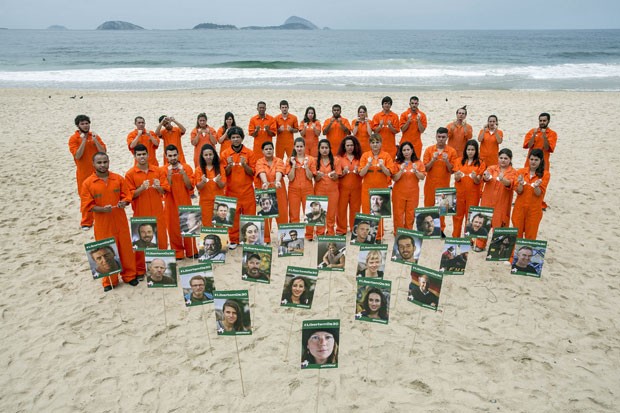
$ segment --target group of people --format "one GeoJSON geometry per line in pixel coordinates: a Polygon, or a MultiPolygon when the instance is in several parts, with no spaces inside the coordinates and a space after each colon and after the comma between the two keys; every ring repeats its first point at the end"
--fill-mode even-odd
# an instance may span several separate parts
{"type": "MultiPolygon", "coordinates": [[[[82,114],[75,118],[77,129],[68,141],[76,166],[76,180],[81,198],[82,228],[87,230],[94,226],[95,239],[115,237],[123,269],[121,276],[128,284],[145,273],[144,252],[133,250],[124,208],[131,203],[134,217],[156,217],[158,230],[157,244],[160,249],[174,248],[177,259],[196,257],[198,252],[193,238],[181,237],[178,206],[191,205],[194,191],[198,193],[203,226],[217,225],[217,219],[233,219],[229,230],[230,250],[240,242],[239,216],[257,213],[254,189],[275,188],[278,208],[277,224],[305,220],[305,200],[310,194],[328,197],[327,210],[322,212],[325,225],[316,228],[317,235],[343,235],[354,228],[354,219],[357,212],[382,214],[386,206],[371,203],[369,190],[391,188],[394,228],[413,228],[415,208],[419,206],[419,182],[424,181],[424,206],[435,206],[435,189],[449,187],[453,174],[457,193],[457,202],[452,236],[459,237],[470,206],[480,205],[494,207],[493,227],[509,226],[512,211],[512,225],[519,229],[519,236],[535,240],[544,207],[544,198],[549,180],[549,156],[554,150],[558,135],[548,127],[550,114],[540,113],[538,127],[528,131],[523,145],[528,151],[526,166],[518,171],[511,164],[512,152],[506,148],[498,150],[503,138],[496,116],[490,116],[476,139],[472,139],[472,127],[466,121],[467,107],[458,108],[454,121],[436,131],[436,143],[423,150],[421,137],[427,126],[427,117],[419,108],[419,98],[411,96],[409,108],[399,116],[391,110],[392,98],[382,98],[382,110],[370,119],[365,106],[360,106],[352,123],[341,115],[341,105],[333,105],[332,114],[321,126],[313,107],[307,107],[302,121],[289,112],[287,100],[280,101],[280,114],[274,117],[267,114],[265,101],[257,104],[257,114],[249,121],[248,132],[253,138],[253,149],[244,146],[245,131],[236,124],[233,113],[226,113],[224,123],[217,131],[208,125],[206,113],[199,114],[190,138],[194,151],[194,169],[186,163],[181,140],[187,129],[175,118],[162,115],[155,131],[147,131],[143,117],[135,117],[135,129],[127,135],[127,144],[135,159],[135,165],[123,176],[110,172],[106,146],[101,137],[90,131],[90,119],[82,114]],[[237,199],[233,217],[212,216],[218,194],[237,199]],[[164,147],[163,165],[159,166],[156,154],[161,139],[164,147]],[[400,142],[396,144],[397,133],[403,133],[400,142]],[[512,210],[513,192],[518,195],[512,210]]],[[[270,243],[271,219],[265,219],[264,242],[270,243]]],[[[119,281],[116,276],[102,279],[106,291],[119,281]]],[[[384,235],[382,219],[374,239],[379,243],[384,235]]],[[[315,228],[308,226],[304,237],[312,241],[315,228]]],[[[446,224],[441,216],[442,235],[446,224]]]]}

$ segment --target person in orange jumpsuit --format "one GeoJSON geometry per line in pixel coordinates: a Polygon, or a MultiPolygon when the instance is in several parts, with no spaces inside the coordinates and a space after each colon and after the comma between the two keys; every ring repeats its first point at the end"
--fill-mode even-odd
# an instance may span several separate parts
{"type": "MultiPolygon", "coordinates": [[[[136,217],[156,217],[158,234],[157,232],[158,248],[163,250],[168,248],[168,242],[166,226],[166,220],[163,207],[162,198],[170,189],[169,184],[166,177],[166,173],[151,165],[148,160],[149,155],[147,149],[144,145],[137,145],[134,149],[134,154],[137,164],[126,172],[125,176],[131,196],[132,201],[133,215],[136,217]]],[[[143,276],[146,272],[144,251],[136,251],[136,270],[139,277],[143,276]]]]}
{"type": "Polygon", "coordinates": [[[257,105],[258,114],[251,118],[248,127],[248,133],[254,138],[253,147],[254,158],[257,159],[262,156],[262,143],[266,141],[272,142],[272,138],[277,134],[276,126],[274,118],[270,115],[266,113],[266,102],[260,101],[257,105]]]}
{"type": "Polygon", "coordinates": [[[452,236],[456,238],[461,237],[464,218],[467,224],[469,223],[467,217],[470,206],[478,206],[480,201],[481,191],[480,185],[482,176],[487,166],[480,159],[479,146],[476,140],[470,139],[466,144],[462,157],[458,158],[454,165],[453,171],[454,173],[456,191],[456,213],[453,217],[453,231],[452,236]]]}
{"type": "Polygon", "coordinates": [[[133,157],[135,147],[140,144],[144,145],[147,149],[149,157],[149,164],[155,167],[159,166],[156,156],[157,147],[159,147],[160,141],[156,134],[152,131],[147,130],[145,126],[145,119],[140,116],[135,118],[134,122],[136,129],[129,133],[127,137],[127,142],[128,148],[133,157]]]}
{"type": "Polygon", "coordinates": [[[316,111],[314,107],[309,106],[306,109],[303,120],[299,125],[299,134],[305,139],[306,154],[313,157],[318,157],[318,141],[321,134],[321,126],[320,121],[316,119],[316,111]]]}
{"type": "MultiPolygon", "coordinates": [[[[94,216],[94,236],[97,241],[107,238],[114,237],[117,246],[122,267],[121,277],[123,281],[133,286],[139,285],[136,276],[136,263],[126,215],[124,209],[132,199],[128,186],[122,176],[109,171],[109,159],[107,154],[103,152],[97,152],[92,158],[94,173],[84,180],[80,193],[82,212],[91,211],[94,216]]],[[[102,278],[102,282],[105,292],[110,291],[112,287],[118,285],[118,277],[117,274],[102,278]]]]}
{"type": "Polygon", "coordinates": [[[208,117],[204,112],[197,115],[197,123],[195,128],[191,132],[190,137],[190,141],[194,148],[194,168],[198,168],[200,164],[201,148],[206,144],[210,144],[215,148],[217,144],[217,134],[214,128],[208,125],[208,117]]]}
{"type": "Polygon", "coordinates": [[[537,148],[532,150],[529,156],[529,168],[523,168],[517,171],[517,177],[514,184],[517,195],[512,215],[512,225],[518,229],[517,237],[535,240],[537,236],[539,225],[543,215],[543,207],[542,203],[550,177],[549,171],[545,169],[544,153],[543,150],[537,148]]]}
{"type": "Polygon", "coordinates": [[[226,182],[226,174],[221,166],[219,157],[214,146],[205,143],[201,148],[201,156],[199,162],[199,167],[194,171],[193,183],[198,191],[199,195],[199,204],[201,208],[202,227],[212,226],[212,220],[215,203],[215,197],[219,195],[224,195],[226,182]]]}
{"type": "Polygon", "coordinates": [[[499,146],[503,140],[503,132],[498,127],[498,119],[496,115],[490,115],[488,118],[487,123],[478,135],[478,142],[480,142],[480,158],[482,162],[484,162],[487,167],[497,165],[498,163],[498,158],[499,146]]]}
{"type": "Polygon", "coordinates": [[[492,228],[507,227],[510,225],[510,218],[514,187],[514,182],[516,178],[516,171],[512,166],[511,162],[513,154],[509,148],[504,148],[499,151],[498,161],[498,165],[494,165],[487,168],[482,177],[484,182],[480,205],[484,207],[490,207],[494,208],[492,223],[492,228]]]}
{"type": "MultiPolygon", "coordinates": [[[[424,187],[424,207],[435,206],[435,190],[438,188],[449,187],[451,175],[458,156],[454,148],[447,145],[448,135],[448,129],[443,127],[439,127],[436,133],[436,144],[428,147],[424,150],[423,162],[427,173],[427,177],[424,187]]],[[[445,217],[440,217],[442,235],[445,228],[445,217]]]]}
{"type": "MultiPolygon", "coordinates": [[[[540,149],[543,151],[544,157],[545,170],[550,171],[550,154],[554,152],[557,141],[557,133],[549,128],[548,127],[550,120],[550,113],[541,113],[539,116],[539,127],[530,130],[526,135],[524,139],[523,146],[524,149],[528,149],[528,153],[524,167],[525,168],[529,168],[529,156],[533,149],[540,149]]],[[[543,195],[543,202],[542,200],[543,209],[548,208],[543,195]]]]}
{"type": "Polygon", "coordinates": [[[465,148],[465,143],[473,137],[473,129],[470,125],[466,123],[467,111],[466,105],[456,110],[456,120],[449,123],[446,127],[448,130],[448,140],[447,144],[455,150],[457,154],[462,154],[465,148]]]}
{"type": "Polygon", "coordinates": [[[328,196],[328,206],[326,216],[326,225],[323,227],[317,227],[317,235],[335,235],[336,225],[336,218],[338,210],[339,192],[339,187],[338,182],[342,172],[340,158],[333,156],[330,144],[327,139],[322,139],[319,143],[319,158],[317,158],[315,181],[314,191],[315,195],[328,196]]]}
{"type": "Polygon", "coordinates": [[[370,143],[369,139],[373,132],[372,129],[372,121],[368,117],[368,113],[367,109],[365,105],[360,105],[357,112],[358,116],[356,119],[351,122],[353,128],[351,132],[352,136],[356,137],[361,147],[362,154],[363,153],[370,151],[370,143]]]}
{"type": "MultiPolygon", "coordinates": [[[[173,117],[169,117],[165,115],[159,116],[159,123],[154,133],[160,138],[163,139],[164,148],[170,145],[176,146],[179,152],[178,156],[180,163],[186,163],[181,140],[187,129],[178,121],[173,117]]],[[[167,158],[164,152],[163,161],[165,166],[167,163],[167,158]]]]}
{"type": "MultiPolygon", "coordinates": [[[[100,136],[90,131],[91,122],[89,117],[85,115],[77,115],[74,122],[78,129],[69,138],[68,145],[76,166],[76,178],[78,194],[80,194],[83,182],[95,171],[92,160],[95,153],[100,152],[106,153],[107,148],[100,136]]],[[[94,216],[90,210],[82,213],[81,226],[82,230],[87,230],[91,228],[93,224],[94,216]]]]}
{"type": "Polygon", "coordinates": [[[382,146],[383,150],[389,154],[393,160],[396,155],[396,135],[400,130],[399,116],[391,110],[392,104],[392,100],[389,96],[385,96],[381,101],[382,107],[382,111],[374,115],[372,121],[372,128],[374,132],[381,135],[383,141],[382,146]]]}
{"type": "Polygon", "coordinates": [[[274,119],[276,127],[277,136],[276,143],[276,157],[284,160],[284,155],[290,157],[292,153],[293,147],[294,134],[299,131],[299,125],[297,117],[289,112],[289,105],[286,100],[282,100],[280,103],[281,114],[277,115],[274,119]]]}
{"type": "Polygon", "coordinates": [[[408,141],[404,142],[400,142],[395,161],[395,172],[392,177],[394,182],[392,194],[394,231],[395,235],[398,228],[413,229],[415,210],[419,204],[419,182],[425,179],[426,174],[424,165],[417,155],[413,143],[408,141]]]}
{"type": "Polygon", "coordinates": [[[221,162],[226,175],[226,180],[225,195],[231,197],[237,198],[237,207],[232,227],[229,229],[230,249],[235,249],[239,241],[239,223],[240,215],[256,215],[256,209],[255,196],[253,183],[256,164],[256,160],[253,152],[242,144],[245,135],[243,131],[240,127],[232,127],[227,132],[232,144],[230,148],[222,151],[221,162]]]}
{"type": "Polygon", "coordinates": [[[224,117],[224,121],[223,126],[219,128],[216,135],[217,141],[220,145],[219,155],[221,155],[222,151],[231,147],[231,142],[227,134],[227,130],[233,126],[237,126],[233,112],[226,112],[224,117]]]}
{"type": "Polygon", "coordinates": [[[426,130],[427,124],[427,118],[425,113],[419,110],[419,98],[416,96],[412,96],[409,101],[410,108],[402,113],[399,120],[401,132],[402,132],[401,143],[406,142],[411,142],[417,156],[422,156],[422,133],[426,130]]]}
{"type": "Polygon", "coordinates": [[[355,215],[361,210],[361,195],[362,179],[359,175],[360,163],[362,152],[360,142],[353,136],[348,136],[342,140],[338,151],[338,155],[342,169],[342,175],[338,182],[339,186],[339,193],[337,223],[336,235],[345,235],[347,232],[347,224],[352,230],[354,226],[355,215]]]}
{"type": "MultiPolygon", "coordinates": [[[[263,153],[263,157],[257,160],[256,165],[256,174],[255,187],[264,189],[275,188],[278,207],[278,216],[276,220],[278,224],[288,223],[288,199],[285,184],[283,178],[286,168],[283,160],[278,157],[274,157],[274,146],[272,142],[264,142],[262,146],[263,153]]],[[[271,242],[270,234],[271,232],[271,218],[267,218],[265,222],[265,227],[264,240],[266,244],[271,242]]]]}
{"type": "Polygon", "coordinates": [[[164,213],[166,217],[166,225],[170,242],[171,249],[175,250],[176,259],[193,258],[198,257],[198,253],[195,238],[182,237],[181,232],[179,216],[179,206],[192,206],[190,195],[194,187],[192,182],[193,174],[193,170],[189,165],[180,162],[178,158],[178,148],[173,145],[167,145],[165,150],[168,166],[161,166],[161,171],[166,174],[166,178],[171,189],[166,194],[164,200],[165,202],[164,213]]]}
{"type": "MultiPolygon", "coordinates": [[[[362,212],[366,214],[370,214],[370,202],[369,189],[375,189],[388,188],[391,182],[391,176],[395,171],[392,157],[386,152],[381,150],[382,144],[382,136],[373,132],[370,138],[371,151],[362,154],[359,174],[362,179],[362,212]]],[[[377,242],[381,242],[383,235],[383,219],[380,219],[376,237],[377,242]]]]}
{"type": "MultiPolygon", "coordinates": [[[[287,163],[285,172],[289,181],[288,190],[289,212],[289,222],[293,223],[302,222],[300,219],[300,208],[305,215],[305,209],[306,197],[313,194],[313,178],[316,173],[316,159],[310,155],[306,156],[305,149],[305,142],[303,138],[296,138],[294,142],[294,148],[293,153],[290,159],[287,163]]],[[[314,228],[311,226],[306,226],[306,233],[305,235],[308,240],[313,239],[313,232],[314,228]]]]}
{"type": "Polygon", "coordinates": [[[342,107],[338,104],[334,104],[332,107],[332,117],[324,121],[322,133],[330,142],[334,155],[336,150],[339,146],[342,139],[350,134],[351,128],[350,122],[346,118],[342,117],[342,107]]]}

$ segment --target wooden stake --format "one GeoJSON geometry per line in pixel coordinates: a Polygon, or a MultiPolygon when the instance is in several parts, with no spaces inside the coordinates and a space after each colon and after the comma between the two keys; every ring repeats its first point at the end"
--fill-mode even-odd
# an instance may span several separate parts
{"type": "Polygon", "coordinates": [[[240,373],[240,378],[242,390],[242,393],[244,397],[246,396],[244,386],[243,380],[242,371],[240,360],[239,351],[238,347],[237,336],[235,336],[235,342],[237,355],[239,371],[240,373]]]}

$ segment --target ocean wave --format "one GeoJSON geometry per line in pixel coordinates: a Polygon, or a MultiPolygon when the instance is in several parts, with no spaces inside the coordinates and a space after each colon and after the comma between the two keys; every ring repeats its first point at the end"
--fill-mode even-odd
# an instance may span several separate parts
{"type": "Polygon", "coordinates": [[[295,69],[318,68],[336,67],[340,65],[335,64],[316,62],[279,61],[244,60],[240,61],[231,61],[206,65],[203,67],[220,68],[256,69],[295,69]]]}

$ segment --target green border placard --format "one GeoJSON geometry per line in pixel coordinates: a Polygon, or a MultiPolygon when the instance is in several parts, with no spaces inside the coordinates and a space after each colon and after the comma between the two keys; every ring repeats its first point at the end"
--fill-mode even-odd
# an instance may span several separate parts
{"type": "MultiPolygon", "coordinates": [[[[419,214],[435,214],[438,218],[440,217],[439,208],[439,207],[434,206],[436,207],[421,207],[415,208],[414,213],[414,224],[417,229],[417,218],[419,214]]],[[[439,234],[430,236],[423,235],[424,240],[425,239],[437,239],[441,238],[441,228],[439,227],[440,229],[439,234]]]]}
{"type": "MultiPolygon", "coordinates": [[[[281,242],[280,238],[280,234],[284,231],[288,232],[292,230],[296,230],[298,235],[298,240],[302,240],[304,243],[304,250],[305,248],[305,241],[304,237],[305,231],[305,224],[301,223],[288,223],[286,224],[278,224],[278,243],[281,242]]],[[[303,256],[305,252],[289,252],[287,248],[285,253],[284,246],[278,245],[278,257],[299,256],[303,256]],[[280,256],[280,251],[282,253],[280,256]]]]}
{"type": "MultiPolygon", "coordinates": [[[[181,214],[185,212],[196,212],[196,211],[200,213],[199,217],[200,217],[201,220],[202,214],[201,207],[198,205],[193,205],[189,206],[178,206],[179,219],[181,215],[181,214]]],[[[196,238],[200,237],[200,232],[196,233],[186,232],[181,232],[182,237],[192,238],[196,238]]]]}
{"type": "MultiPolygon", "coordinates": [[[[451,238],[449,237],[444,239],[444,246],[447,245],[466,246],[469,248],[464,252],[469,252],[471,249],[471,242],[470,238],[451,238]]],[[[466,261],[462,270],[442,269],[440,266],[440,271],[442,271],[444,275],[462,275],[464,274],[467,262],[466,261]]],[[[445,251],[442,247],[442,256],[445,251]]],[[[459,251],[459,255],[463,253],[463,251],[459,251]]],[[[450,268],[459,268],[457,267],[447,267],[450,268]]],[[[455,259],[456,257],[452,258],[455,259]]]]}
{"type": "Polygon", "coordinates": [[[469,238],[474,239],[487,239],[491,231],[491,224],[494,212],[494,208],[489,207],[470,206],[468,212],[467,216],[468,218],[475,214],[480,213],[486,217],[485,222],[484,228],[488,231],[486,236],[473,236],[469,238]]]}
{"type": "MultiPolygon", "coordinates": [[[[205,236],[211,234],[221,236],[225,236],[228,241],[229,236],[228,233],[228,228],[224,227],[202,227],[200,235],[201,241],[203,244],[205,236]]],[[[223,260],[204,260],[199,257],[200,262],[225,263],[225,259],[223,260]]],[[[227,242],[225,245],[223,242],[221,251],[226,258],[228,250],[227,242]]],[[[198,252],[203,251],[204,254],[204,248],[198,247],[198,252]]]]}
{"type": "Polygon", "coordinates": [[[269,259],[269,271],[267,272],[268,280],[255,279],[251,277],[247,277],[243,275],[243,257],[241,261],[242,265],[242,280],[249,282],[254,282],[266,284],[270,284],[271,277],[272,263],[272,248],[268,246],[254,245],[243,245],[242,248],[243,256],[247,252],[260,254],[261,258],[261,264],[263,263],[262,256],[268,255],[269,259]]]}
{"type": "Polygon", "coordinates": [[[260,216],[252,215],[240,215],[239,222],[239,234],[240,244],[244,245],[248,245],[241,241],[242,237],[241,231],[244,225],[248,223],[253,223],[259,227],[260,235],[259,240],[259,244],[248,244],[251,245],[264,245],[264,232],[266,227],[264,218],[260,216]]]}
{"type": "MultiPolygon", "coordinates": [[[[301,367],[303,369],[317,369],[338,368],[338,361],[335,363],[330,363],[321,365],[317,364],[309,364],[307,360],[303,360],[307,343],[303,343],[304,332],[309,330],[326,329],[332,330],[339,338],[340,334],[340,319],[331,319],[329,320],[306,320],[302,321],[302,328],[301,351],[302,358],[301,367]]],[[[340,351],[340,344],[338,339],[339,353],[340,351]]]]}
{"type": "MultiPolygon", "coordinates": [[[[539,240],[532,240],[520,238],[517,239],[513,255],[513,260],[516,260],[516,255],[520,247],[526,246],[530,247],[535,250],[543,250],[543,258],[546,253],[547,241],[539,240]]],[[[511,269],[511,274],[532,277],[536,278],[540,278],[542,273],[542,267],[544,263],[544,259],[540,266],[540,273],[531,273],[523,271],[518,271],[515,269],[511,269]]]]}
{"type": "MultiPolygon", "coordinates": [[[[232,299],[237,301],[241,301],[249,305],[249,297],[248,290],[229,290],[223,291],[219,290],[214,292],[214,300],[223,300],[232,299]]],[[[252,333],[251,326],[249,330],[239,331],[227,331],[220,329],[216,327],[218,335],[232,336],[241,335],[251,335],[252,333]]],[[[238,318],[242,316],[241,314],[238,314],[238,318]]],[[[242,307],[240,311],[245,311],[242,307]]]]}
{"type": "MultiPolygon", "coordinates": [[[[269,194],[272,198],[277,204],[276,188],[270,188],[266,189],[255,189],[255,194],[256,208],[257,214],[261,210],[260,203],[260,199],[261,195],[265,194],[269,194]]],[[[280,205],[277,205],[278,209],[276,213],[274,214],[263,215],[259,215],[262,219],[273,218],[277,218],[279,215],[279,211],[280,205]]]]}
{"type": "MultiPolygon", "coordinates": [[[[110,246],[108,247],[116,246],[116,253],[115,257],[119,257],[119,269],[112,271],[108,273],[101,273],[97,272],[95,267],[95,272],[93,275],[93,279],[97,279],[116,274],[122,273],[122,264],[120,260],[120,256],[118,254],[118,246],[116,245],[115,238],[112,237],[101,240],[84,244],[85,249],[87,256],[87,260],[90,253],[90,251],[103,247],[110,246]]],[[[92,266],[91,268],[91,274],[92,272],[92,266]]],[[[90,263],[91,258],[88,263],[90,263]]],[[[96,268],[96,262],[95,265],[96,268]]]]}
{"type": "Polygon", "coordinates": [[[518,232],[518,228],[493,228],[493,235],[489,244],[488,253],[487,251],[486,261],[493,262],[497,262],[510,261],[512,258],[512,253],[514,249],[515,244],[518,232]],[[508,251],[508,255],[502,256],[499,255],[499,250],[501,245],[497,243],[500,237],[511,237],[515,240],[512,242],[508,251]]]}
{"type": "MultiPolygon", "coordinates": [[[[320,202],[322,206],[323,204],[328,205],[328,196],[307,195],[305,205],[309,206],[313,202],[320,202]]],[[[321,227],[326,225],[326,220],[327,209],[323,209],[324,214],[326,219],[322,222],[306,222],[307,218],[306,214],[308,214],[310,210],[309,208],[305,208],[304,221],[305,226],[314,226],[321,227]]]]}
{"type": "MultiPolygon", "coordinates": [[[[237,198],[232,197],[228,197],[220,195],[217,195],[214,199],[214,209],[212,217],[212,225],[216,226],[215,225],[213,221],[216,216],[217,205],[221,203],[227,204],[229,208],[229,216],[230,214],[230,209],[234,209],[236,215],[237,205],[237,198]]],[[[234,214],[231,217],[230,223],[222,224],[218,224],[217,226],[222,227],[229,228],[233,226],[234,214]]]]}
{"type": "Polygon", "coordinates": [[[452,216],[456,215],[457,191],[455,187],[450,187],[446,188],[435,188],[435,204],[439,209],[440,216],[452,216]],[[448,209],[437,204],[437,195],[443,195],[450,196],[453,200],[453,207],[451,212],[448,209]]]}
{"type": "MultiPolygon", "coordinates": [[[[431,278],[439,284],[439,294],[437,297],[437,307],[433,307],[432,305],[422,303],[414,299],[414,298],[409,287],[408,291],[408,301],[419,306],[430,309],[436,311],[439,306],[439,301],[441,294],[441,290],[443,279],[443,272],[435,270],[415,264],[411,264],[411,271],[416,273],[423,274],[431,278]]],[[[412,283],[410,280],[410,286],[412,283]]],[[[420,288],[417,285],[416,288],[420,288]]]]}
{"type": "MultiPolygon", "coordinates": [[[[283,288],[283,294],[286,287],[286,280],[288,277],[288,275],[292,275],[291,279],[292,279],[298,276],[301,276],[308,279],[314,283],[316,289],[316,283],[318,279],[318,270],[316,269],[305,268],[292,266],[288,266],[286,270],[286,275],[283,288]]],[[[290,302],[283,298],[280,303],[281,306],[286,307],[309,309],[311,308],[313,299],[312,301],[311,299],[309,304],[298,304],[290,302]]],[[[314,290],[312,294],[314,296],[314,290]]]]}
{"type": "MultiPolygon", "coordinates": [[[[392,252],[391,261],[402,264],[409,265],[414,264],[414,263],[406,261],[400,258],[400,254],[396,255],[394,254],[398,249],[397,241],[400,235],[408,235],[420,240],[420,244],[419,248],[422,249],[424,238],[422,232],[416,230],[412,230],[403,228],[398,228],[396,234],[394,238],[394,242],[392,252]]],[[[416,255],[414,252],[414,256],[416,255]]],[[[414,245],[415,247],[415,240],[414,245]]]]}
{"type": "MultiPolygon", "coordinates": [[[[359,222],[364,221],[368,221],[371,226],[371,231],[374,227],[375,232],[373,233],[376,235],[381,217],[368,214],[356,213],[355,215],[354,226],[357,226],[359,222]]],[[[352,230],[349,244],[352,245],[375,244],[376,240],[375,241],[373,237],[373,243],[356,243],[355,241],[356,237],[352,230]]]]}
{"type": "MultiPolygon", "coordinates": [[[[212,263],[208,261],[199,264],[183,267],[178,268],[179,275],[181,278],[181,285],[182,283],[182,279],[187,275],[199,275],[205,277],[202,275],[206,272],[211,272],[211,276],[205,278],[209,278],[213,279],[213,272],[212,263]]],[[[187,300],[183,293],[183,299],[187,307],[196,306],[213,303],[214,299],[206,299],[199,303],[192,303],[191,300],[187,300]]],[[[213,283],[213,292],[215,292],[215,286],[213,283]]],[[[191,293],[191,287],[190,289],[190,295],[191,293]]]]}
{"type": "Polygon", "coordinates": [[[177,266],[175,254],[175,250],[163,250],[147,249],[145,252],[145,262],[149,262],[153,260],[150,258],[172,258],[172,260],[165,260],[169,267],[171,271],[171,276],[176,283],[172,284],[152,285],[154,284],[148,280],[148,270],[146,274],[147,278],[147,283],[148,288],[173,288],[177,287],[178,283],[177,276],[177,266]]]}
{"type": "MultiPolygon", "coordinates": [[[[334,242],[344,244],[344,250],[343,254],[345,258],[345,265],[346,263],[346,249],[347,241],[345,235],[341,235],[337,236],[317,236],[317,251],[321,243],[325,243],[334,242]]],[[[343,272],[346,268],[335,268],[323,267],[322,264],[323,261],[321,256],[320,258],[318,253],[317,256],[317,267],[322,266],[318,269],[321,271],[336,271],[343,272]]]]}
{"type": "MultiPolygon", "coordinates": [[[[130,227],[132,230],[132,246],[135,251],[146,251],[152,248],[141,248],[137,247],[134,243],[133,238],[136,234],[138,236],[138,240],[140,240],[139,227],[140,224],[151,224],[154,229],[154,233],[159,241],[159,228],[157,224],[157,219],[154,217],[148,216],[150,217],[134,217],[130,218],[130,227]],[[136,228],[137,234],[133,233],[134,225],[137,224],[136,228]]],[[[151,249],[158,249],[156,246],[151,249]]]]}
{"type": "Polygon", "coordinates": [[[382,219],[383,218],[388,218],[392,217],[392,206],[391,189],[389,188],[371,188],[373,189],[369,189],[369,204],[370,202],[370,197],[373,195],[387,195],[387,199],[389,212],[388,214],[381,214],[382,219]]]}
{"type": "MultiPolygon", "coordinates": [[[[355,312],[355,319],[361,321],[377,323],[384,324],[388,324],[389,320],[389,302],[385,296],[386,291],[390,296],[391,292],[391,281],[383,279],[371,278],[357,278],[357,286],[356,293],[358,293],[363,286],[365,290],[367,286],[368,287],[375,287],[381,290],[383,294],[383,300],[386,300],[386,309],[388,313],[388,318],[385,320],[381,319],[377,319],[365,316],[363,316],[361,312],[355,312]]],[[[359,304],[356,299],[356,308],[359,304]]]]}

